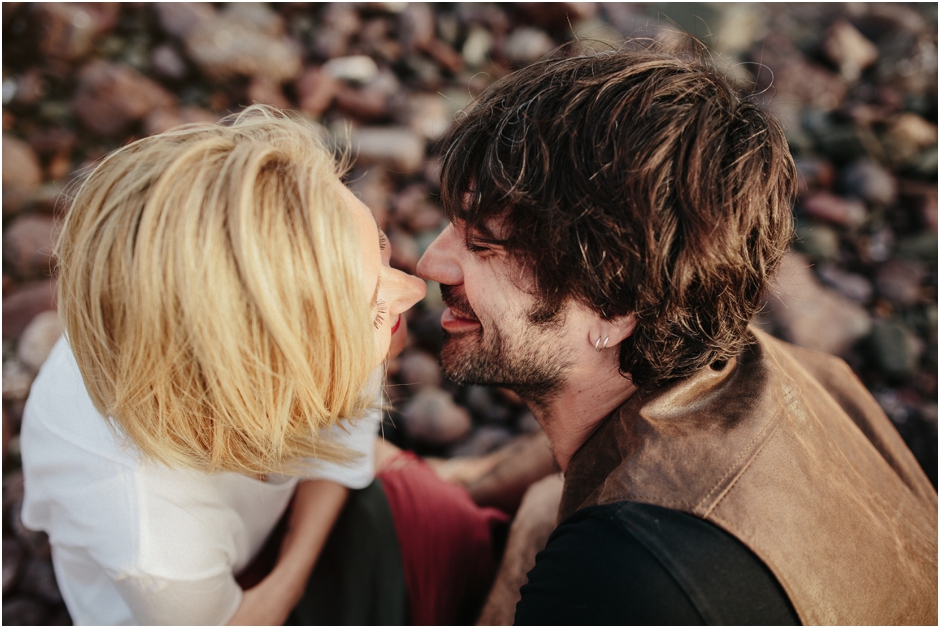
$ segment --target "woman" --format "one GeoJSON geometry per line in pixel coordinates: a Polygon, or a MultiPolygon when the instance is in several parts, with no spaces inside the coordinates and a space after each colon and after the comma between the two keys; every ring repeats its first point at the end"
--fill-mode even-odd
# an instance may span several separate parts
{"type": "MultiPolygon", "coordinates": [[[[268,108],[253,107],[223,125],[187,127],[132,143],[105,158],[78,189],[59,242],[59,309],[66,331],[32,387],[21,434],[26,488],[23,523],[49,533],[58,582],[74,621],[80,624],[281,624],[304,596],[308,578],[351,489],[360,489],[372,483],[382,358],[405,331],[402,313],[424,296],[423,281],[389,267],[390,246],[367,208],[341,184],[336,163],[309,126],[268,108]],[[244,592],[236,580],[260,550],[293,499],[275,568],[244,592]]],[[[478,531],[495,516],[457,506],[478,531]]],[[[389,499],[396,529],[407,514],[389,499]]],[[[415,571],[403,551],[404,570],[415,571]]],[[[489,534],[477,536],[488,548],[489,534]]]]}

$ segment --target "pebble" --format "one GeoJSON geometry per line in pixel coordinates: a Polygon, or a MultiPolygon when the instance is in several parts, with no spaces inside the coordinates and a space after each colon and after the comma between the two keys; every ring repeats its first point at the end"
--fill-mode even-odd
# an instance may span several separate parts
{"type": "Polygon", "coordinates": [[[35,377],[35,371],[26,366],[23,362],[16,358],[5,359],[2,368],[2,399],[7,400],[25,401],[28,396],[33,381],[35,377]]]}
{"type": "Polygon", "coordinates": [[[165,32],[178,40],[184,40],[193,30],[214,17],[216,12],[211,3],[193,2],[168,2],[166,3],[155,3],[151,5],[157,13],[160,24],[165,32]]]}
{"type": "Polygon", "coordinates": [[[372,58],[365,55],[356,55],[331,59],[322,66],[323,71],[334,78],[356,84],[363,85],[373,80],[379,74],[379,68],[372,58]]]}
{"type": "Polygon", "coordinates": [[[448,130],[453,122],[453,113],[446,97],[436,94],[415,94],[409,97],[401,99],[399,104],[396,108],[395,117],[397,121],[403,124],[430,141],[435,141],[441,138],[448,130]]]}
{"type": "Polygon", "coordinates": [[[364,127],[352,132],[351,143],[357,166],[362,167],[383,163],[390,171],[401,174],[419,171],[423,165],[425,154],[425,141],[419,135],[404,127],[364,127]]]}
{"type": "Polygon", "coordinates": [[[394,268],[405,271],[410,274],[415,274],[417,263],[420,257],[420,252],[415,238],[405,230],[396,228],[385,230],[391,245],[391,254],[390,265],[394,268]]]}
{"type": "Polygon", "coordinates": [[[835,176],[835,171],[832,165],[829,161],[819,157],[811,156],[798,157],[794,160],[797,168],[799,191],[801,198],[808,192],[823,189],[828,189],[833,183],[835,176]]]}
{"type": "Polygon", "coordinates": [[[248,86],[246,95],[249,102],[270,105],[283,110],[291,109],[292,105],[285,95],[281,88],[280,84],[264,76],[259,75],[253,77],[248,86]]]}
{"type": "Polygon", "coordinates": [[[435,39],[435,16],[430,6],[424,3],[408,3],[407,8],[399,15],[399,25],[400,39],[405,46],[414,51],[426,51],[435,39]]]}
{"type": "Polygon", "coordinates": [[[439,230],[444,219],[441,209],[430,200],[427,189],[423,183],[418,183],[407,187],[393,197],[393,204],[395,219],[401,224],[405,224],[410,232],[415,233],[439,230]]]}
{"type": "Polygon", "coordinates": [[[862,160],[847,167],[842,173],[842,184],[848,193],[862,198],[874,206],[885,206],[893,204],[897,197],[898,187],[894,176],[888,171],[877,163],[871,160],[862,160]]]}
{"type": "Polygon", "coordinates": [[[485,425],[474,431],[468,438],[451,448],[448,454],[453,457],[483,456],[508,443],[513,437],[512,432],[506,428],[499,426],[485,425]]]}
{"type": "Polygon", "coordinates": [[[54,263],[52,254],[57,232],[55,219],[51,216],[39,214],[19,215],[11,224],[4,229],[3,238],[3,260],[12,266],[20,277],[33,277],[38,275],[51,273],[54,263]]]}
{"type": "Polygon", "coordinates": [[[186,50],[191,60],[211,80],[221,81],[239,76],[263,76],[274,82],[281,83],[297,78],[303,72],[302,51],[295,41],[287,37],[271,35],[270,29],[249,20],[237,9],[241,4],[235,3],[228,9],[200,23],[188,33],[185,39],[186,50]]]}
{"type": "Polygon", "coordinates": [[[175,48],[169,44],[164,44],[154,49],[150,56],[150,64],[154,71],[161,76],[168,79],[178,81],[186,77],[188,70],[185,60],[175,48]]]}
{"type": "Polygon", "coordinates": [[[815,261],[831,261],[837,259],[839,255],[839,237],[835,230],[823,224],[797,226],[795,245],[811,259],[815,261]]]}
{"type": "Polygon", "coordinates": [[[541,29],[523,26],[514,30],[505,41],[502,52],[506,59],[517,66],[527,65],[535,62],[549,54],[556,46],[554,40],[541,29]]]}
{"type": "Polygon", "coordinates": [[[312,50],[318,56],[330,59],[344,55],[348,48],[349,40],[362,29],[361,18],[353,5],[331,3],[324,10],[321,16],[322,25],[314,35],[312,39],[312,50]]]}
{"type": "Polygon", "coordinates": [[[314,66],[307,69],[297,80],[294,85],[299,107],[305,114],[317,118],[323,115],[331,105],[340,86],[339,82],[333,75],[319,67],[314,66]]]}
{"type": "Polygon", "coordinates": [[[46,56],[59,61],[72,62],[86,56],[92,51],[97,39],[116,25],[120,9],[118,5],[113,3],[50,3],[38,3],[35,7],[37,21],[40,25],[38,46],[41,53],[46,56]]]}
{"type": "Polygon", "coordinates": [[[902,166],[912,164],[920,157],[922,149],[927,149],[936,145],[938,136],[937,126],[929,122],[914,112],[903,112],[893,117],[890,121],[882,139],[886,150],[893,162],[902,166]]]}
{"type": "Polygon", "coordinates": [[[493,37],[489,30],[478,26],[472,26],[464,42],[461,52],[464,60],[469,67],[474,68],[478,68],[488,61],[493,47],[494,41],[493,37]]]}
{"type": "Polygon", "coordinates": [[[418,349],[412,349],[400,356],[399,363],[398,381],[405,386],[439,387],[442,383],[443,379],[437,359],[425,352],[418,349]]]}
{"type": "Polygon", "coordinates": [[[803,212],[812,217],[821,220],[840,226],[852,228],[862,225],[866,219],[867,213],[864,203],[856,199],[847,199],[828,192],[818,192],[805,199],[800,206],[803,212]]]}
{"type": "Polygon", "coordinates": [[[835,289],[843,295],[856,302],[862,304],[868,303],[872,298],[874,291],[872,284],[865,276],[845,271],[833,264],[822,264],[816,267],[816,273],[825,284],[835,289]]]}
{"type": "Polygon", "coordinates": [[[880,370],[890,377],[895,378],[905,378],[913,374],[916,369],[922,349],[921,344],[914,334],[903,325],[893,321],[876,321],[867,342],[873,359],[880,370]]]}
{"type": "Polygon", "coordinates": [[[61,335],[63,330],[58,315],[55,310],[38,313],[24,330],[19,340],[17,355],[20,361],[34,372],[38,372],[61,335]]]}
{"type": "Polygon", "coordinates": [[[79,74],[79,84],[72,104],[76,115],[89,129],[102,136],[114,136],[125,132],[131,123],[141,120],[156,108],[174,106],[177,98],[159,84],[126,65],[102,61],[94,61],[84,66],[79,74]]]}
{"type": "Polygon", "coordinates": [[[170,107],[155,109],[144,120],[144,129],[148,136],[164,132],[184,124],[197,123],[206,123],[213,124],[219,121],[219,116],[206,109],[196,106],[185,106],[181,107],[170,107]]]}
{"type": "Polygon", "coordinates": [[[797,345],[841,356],[856,342],[870,333],[872,326],[871,317],[864,308],[833,290],[820,285],[813,274],[807,259],[797,253],[789,253],[782,262],[779,272],[768,293],[767,304],[767,314],[784,338],[797,345]]]}
{"type": "Polygon", "coordinates": [[[833,24],[830,28],[822,46],[823,53],[838,67],[842,76],[849,81],[856,81],[860,76],[862,71],[872,65],[878,59],[878,48],[846,20],[842,19],[833,24]]]}
{"type": "Polygon", "coordinates": [[[405,430],[414,439],[432,445],[449,445],[467,436],[472,428],[472,421],[469,411],[455,403],[450,393],[438,388],[423,387],[400,409],[405,430]]]}
{"type": "Polygon", "coordinates": [[[900,258],[892,258],[879,267],[875,276],[875,286],[880,294],[896,304],[902,306],[911,306],[920,302],[922,294],[922,284],[928,272],[922,263],[912,260],[900,258]]]}
{"type": "Polygon", "coordinates": [[[37,156],[30,144],[8,133],[2,133],[2,184],[5,189],[9,186],[18,186],[28,188],[32,188],[38,185],[42,179],[42,170],[37,156]]]}
{"type": "Polygon", "coordinates": [[[45,279],[26,283],[19,287],[16,291],[9,295],[4,295],[2,306],[2,335],[4,339],[13,339],[18,338],[27,325],[39,312],[56,309],[55,300],[55,279],[45,279]]]}
{"type": "Polygon", "coordinates": [[[507,421],[512,413],[509,407],[495,396],[493,389],[482,386],[467,386],[464,391],[463,402],[473,413],[475,417],[479,418],[485,423],[502,423],[507,421]]]}

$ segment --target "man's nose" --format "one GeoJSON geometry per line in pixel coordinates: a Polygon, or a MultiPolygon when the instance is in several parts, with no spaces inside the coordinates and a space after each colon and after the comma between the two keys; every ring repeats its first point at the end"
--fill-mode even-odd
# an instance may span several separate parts
{"type": "Polygon", "coordinates": [[[419,276],[445,285],[457,285],[463,283],[463,275],[459,260],[459,254],[461,243],[453,224],[449,224],[444,230],[431,244],[418,262],[416,271],[419,276]]]}

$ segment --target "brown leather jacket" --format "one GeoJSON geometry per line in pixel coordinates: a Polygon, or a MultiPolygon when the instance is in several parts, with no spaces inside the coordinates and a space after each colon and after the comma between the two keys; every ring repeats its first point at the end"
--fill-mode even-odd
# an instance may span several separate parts
{"type": "Polygon", "coordinates": [[[686,380],[646,394],[636,394],[601,424],[573,458],[567,470],[559,520],[584,506],[630,500],[664,506],[701,517],[734,535],[767,564],[786,591],[803,624],[937,624],[937,494],[881,409],[845,363],[837,358],[789,345],[753,329],[754,343],[739,357],[719,370],[709,368],[686,380]]]}

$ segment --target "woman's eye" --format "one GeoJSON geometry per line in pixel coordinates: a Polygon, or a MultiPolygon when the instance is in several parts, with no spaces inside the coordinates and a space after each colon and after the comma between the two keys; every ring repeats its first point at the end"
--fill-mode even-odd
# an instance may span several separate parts
{"type": "Polygon", "coordinates": [[[376,305],[377,313],[374,319],[373,324],[376,329],[379,329],[384,321],[387,313],[387,303],[383,300],[379,300],[376,305]]]}
{"type": "Polygon", "coordinates": [[[380,250],[384,251],[388,248],[389,242],[387,237],[383,232],[379,232],[379,236],[380,250]]]}

